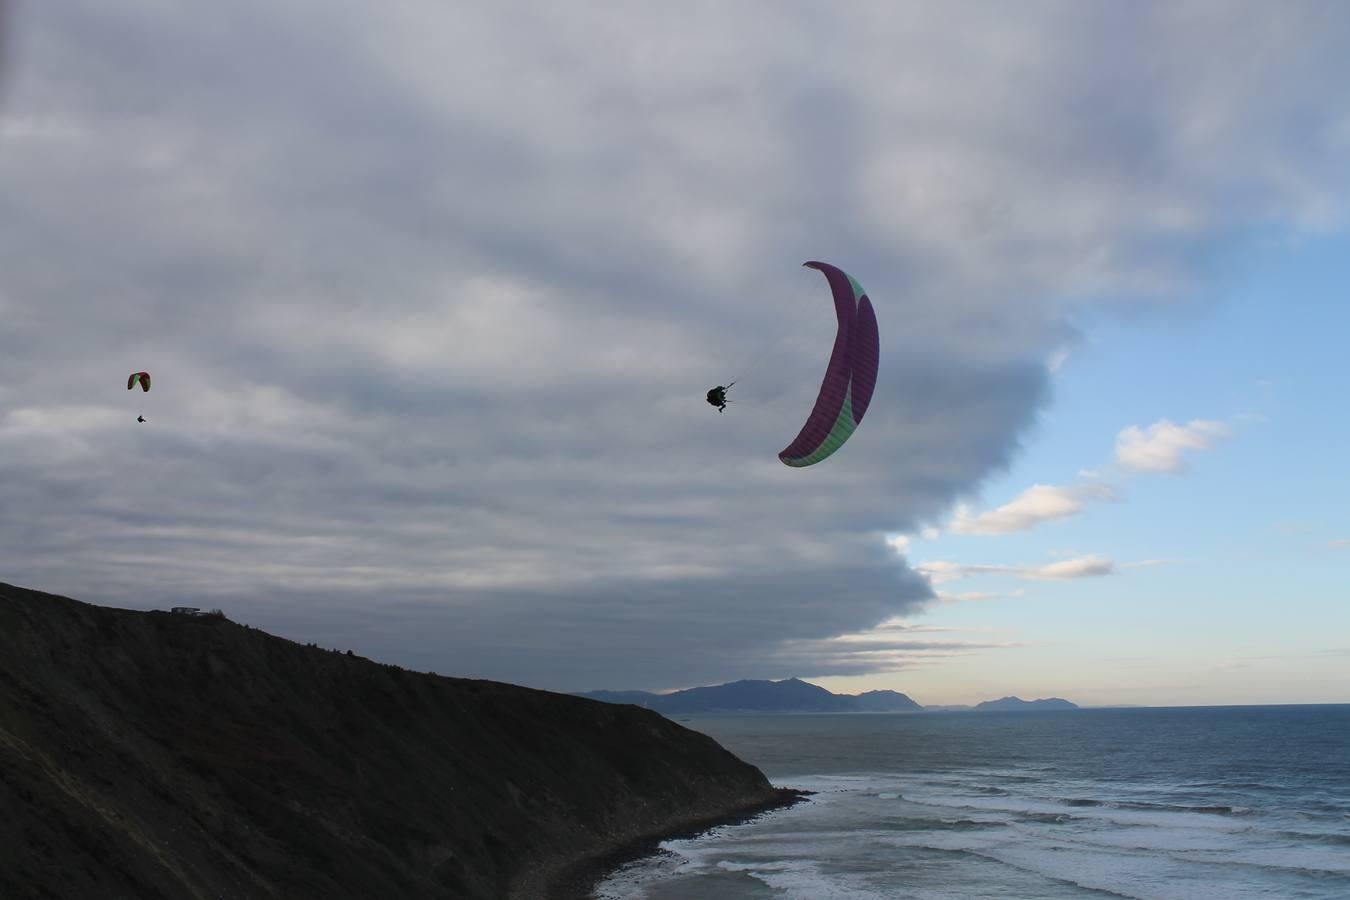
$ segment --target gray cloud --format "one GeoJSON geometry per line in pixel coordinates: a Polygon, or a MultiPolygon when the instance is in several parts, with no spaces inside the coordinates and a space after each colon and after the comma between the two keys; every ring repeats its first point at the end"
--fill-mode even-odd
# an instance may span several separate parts
{"type": "Polygon", "coordinates": [[[1337,87],[1350,12],[1337,4],[1302,4],[1303,17],[1263,6],[1043,7],[726,4],[537,6],[400,3],[396,11],[342,0],[245,0],[220,6],[75,0],[18,9],[0,128],[0,559],[7,579],[96,601],[142,606],[192,599],[233,604],[236,617],[411,665],[560,687],[674,687],[712,678],[864,671],[869,663],[814,644],[930,602],[932,591],[885,547],[883,535],[929,521],[1010,461],[1049,398],[1045,358],[1072,337],[1075,309],[1102,298],[1164,300],[1204,277],[1209,253],[1251,226],[1325,227],[1344,213],[1347,101],[1337,87]],[[822,281],[798,264],[814,257],[844,264],[873,294],[884,335],[880,386],[862,429],[829,464],[794,472],[773,458],[797,431],[818,385],[834,324],[822,281]],[[736,378],[735,405],[720,417],[702,403],[703,390],[736,378]],[[144,367],[157,375],[150,395],[127,394],[125,373],[144,367]]]}

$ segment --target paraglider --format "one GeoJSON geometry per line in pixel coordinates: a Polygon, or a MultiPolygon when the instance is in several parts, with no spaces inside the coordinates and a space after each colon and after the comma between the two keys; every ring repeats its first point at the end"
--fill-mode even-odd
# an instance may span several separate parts
{"type": "Polygon", "coordinates": [[[709,404],[717,408],[720,414],[724,410],[728,402],[726,394],[730,387],[736,383],[734,381],[725,386],[720,385],[708,391],[706,395],[706,399],[709,404]]]}
{"type": "Polygon", "coordinates": [[[779,453],[779,459],[790,467],[807,467],[828,458],[851,436],[865,414],[876,384],[879,355],[879,335],[874,309],[862,286],[839,268],[823,262],[809,261],[802,265],[822,271],[831,289],[838,322],[837,334],[821,387],[813,408],[797,437],[779,453]]]}
{"type": "MultiPolygon", "coordinates": [[[[127,384],[127,390],[131,390],[139,384],[143,392],[149,392],[151,385],[151,377],[149,373],[143,371],[133,373],[128,377],[127,384]]],[[[143,423],[147,420],[142,415],[138,415],[137,420],[138,423],[143,423]]]]}

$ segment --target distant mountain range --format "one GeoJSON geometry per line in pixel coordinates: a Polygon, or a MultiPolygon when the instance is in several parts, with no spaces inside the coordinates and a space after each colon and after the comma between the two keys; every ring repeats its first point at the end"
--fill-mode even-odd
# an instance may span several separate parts
{"type": "Polygon", "coordinates": [[[1077,705],[1067,700],[1059,698],[1047,698],[1028,701],[1017,697],[1009,696],[1000,699],[982,702],[973,707],[975,711],[1013,711],[1078,709],[1077,705]]]}
{"type": "MultiPolygon", "coordinates": [[[[640,691],[594,691],[577,694],[583,697],[607,702],[642,706],[667,715],[682,714],[746,712],[766,713],[839,712],[918,713],[926,709],[905,694],[888,690],[872,691],[854,695],[832,693],[826,689],[795,678],[779,681],[747,680],[662,694],[640,691]]],[[[1055,698],[1027,701],[1014,697],[1005,697],[970,707],[930,707],[932,711],[970,710],[985,711],[1076,709],[1076,705],[1066,700],[1055,698]]]]}
{"type": "Polygon", "coordinates": [[[583,693],[578,696],[609,702],[640,705],[664,714],[722,712],[917,712],[923,708],[905,694],[887,690],[868,692],[856,695],[840,695],[796,678],[781,681],[745,680],[715,686],[694,688],[666,694],[659,694],[641,691],[598,691],[583,693]]]}

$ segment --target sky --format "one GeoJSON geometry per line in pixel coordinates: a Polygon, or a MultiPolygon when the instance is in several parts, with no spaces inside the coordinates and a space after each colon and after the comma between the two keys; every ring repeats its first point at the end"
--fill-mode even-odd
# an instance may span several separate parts
{"type": "Polygon", "coordinates": [[[1338,2],[1022,3],[459,4],[425,0],[243,0],[210,6],[167,0],[9,3],[0,79],[0,580],[110,606],[217,606],[241,623],[417,669],[565,690],[672,689],[744,678],[803,677],[836,690],[899,689],[930,705],[1058,694],[1088,705],[1350,701],[1350,491],[1343,476],[1350,168],[1350,7],[1338,2]],[[869,291],[880,323],[881,375],[864,423],[833,458],[801,470],[777,461],[810,410],[835,333],[832,303],[812,258],[842,266],[869,291]],[[734,379],[730,407],[718,415],[703,393],[734,379]],[[151,371],[151,393],[125,391],[127,374],[151,371]]]}

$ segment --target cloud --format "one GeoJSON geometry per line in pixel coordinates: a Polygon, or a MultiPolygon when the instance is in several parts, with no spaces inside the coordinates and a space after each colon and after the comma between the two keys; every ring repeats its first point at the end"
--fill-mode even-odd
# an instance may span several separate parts
{"type": "Polygon", "coordinates": [[[903,557],[909,554],[916,540],[933,541],[942,535],[940,529],[932,526],[926,526],[918,530],[918,534],[889,534],[885,539],[886,544],[897,554],[903,557]]]}
{"type": "Polygon", "coordinates": [[[1215,441],[1228,435],[1229,429],[1221,422],[1209,420],[1193,420],[1183,425],[1177,425],[1164,418],[1144,429],[1132,425],[1121,431],[1117,439],[1114,460],[1117,465],[1132,471],[1178,473],[1184,470],[1183,452],[1187,450],[1208,450],[1215,441]]]}
{"type": "Polygon", "coordinates": [[[1073,559],[1064,560],[1038,567],[1028,569],[1018,576],[1034,580],[1066,580],[1115,574],[1115,564],[1109,559],[1098,556],[1086,556],[1073,559]]]}
{"type": "Polygon", "coordinates": [[[237,618],[406,664],[554,687],[669,686],[781,672],[783,648],[857,630],[933,601],[932,589],[884,544],[884,534],[912,534],[1011,461],[1051,397],[1047,364],[1086,303],[1162,304],[1203,281],[1215,251],[1249,228],[1323,228],[1343,217],[1346,191],[1344,10],[1304,19],[1265,7],[1011,9],[954,7],[920,13],[890,4],[583,5],[549,12],[523,2],[466,7],[410,0],[396,14],[356,0],[243,0],[215,3],[29,3],[13,18],[0,124],[0,271],[0,568],[6,579],[117,606],[220,605],[237,618]],[[798,472],[776,461],[813,401],[835,326],[820,276],[798,265],[815,257],[841,263],[869,289],[882,326],[882,378],[862,428],[829,463],[798,472]],[[734,378],[737,406],[711,415],[702,392],[734,378]],[[150,395],[128,395],[125,374],[145,368],[156,376],[150,395]]]}
{"type": "Polygon", "coordinates": [[[951,604],[969,602],[978,602],[1022,597],[1026,595],[1024,588],[1007,592],[962,592],[956,593],[937,591],[937,598],[941,604],[951,604]]]}
{"type": "MultiPolygon", "coordinates": [[[[1079,469],[1077,483],[1067,486],[1036,484],[1005,505],[975,516],[966,505],[958,506],[948,528],[952,534],[1002,535],[1030,530],[1045,522],[1066,519],[1081,512],[1088,503],[1116,500],[1117,494],[1095,469],[1079,469]]],[[[1121,468],[1141,472],[1177,472],[1182,470],[1182,452],[1188,449],[1207,449],[1213,442],[1229,433],[1226,425],[1217,421],[1194,420],[1181,427],[1164,419],[1144,430],[1134,425],[1122,430],[1118,437],[1114,460],[1121,468]]]]}
{"type": "Polygon", "coordinates": [[[1329,541],[1327,546],[1331,548],[1350,548],[1350,539],[1337,539],[1329,541]]]}
{"type": "Polygon", "coordinates": [[[1180,564],[1181,560],[1159,559],[1147,559],[1143,560],[1133,561],[1119,564],[1121,569],[1153,568],[1170,566],[1180,564]]]}
{"type": "Polygon", "coordinates": [[[799,673],[804,677],[846,676],[912,670],[934,662],[995,650],[1020,646],[1015,642],[910,640],[906,641],[878,640],[863,642],[822,641],[786,642],[772,657],[783,673],[799,673]]]}
{"type": "Polygon", "coordinates": [[[995,650],[1022,646],[1019,642],[957,639],[953,637],[933,638],[921,636],[936,632],[951,632],[948,628],[907,625],[892,619],[864,631],[840,635],[825,639],[787,642],[775,655],[784,674],[809,672],[814,676],[849,675],[910,670],[954,658],[995,650]]]}
{"type": "MultiPolygon", "coordinates": [[[[1096,469],[1079,469],[1077,482],[1067,486],[1037,484],[1025,490],[1010,502],[993,510],[974,515],[966,504],[958,506],[947,528],[953,534],[1002,535],[1030,530],[1046,522],[1066,519],[1080,513],[1088,503],[1116,500],[1117,494],[1096,469]]],[[[1182,454],[1187,449],[1208,449],[1216,439],[1229,435],[1228,427],[1219,421],[1194,420],[1181,427],[1164,419],[1145,429],[1132,425],[1118,434],[1114,461],[1120,468],[1140,472],[1179,472],[1183,469],[1182,454]]]]}
{"type": "Polygon", "coordinates": [[[1116,574],[1116,567],[1111,559],[1095,555],[1088,555],[1037,566],[1016,565],[962,564],[948,561],[929,561],[920,563],[916,568],[934,586],[971,576],[996,575],[1010,576],[1023,580],[1070,580],[1116,574]]]}
{"type": "Polygon", "coordinates": [[[1012,501],[994,510],[973,517],[966,506],[959,506],[955,516],[948,526],[949,532],[961,534],[1000,535],[1029,530],[1042,523],[1069,517],[1081,511],[1087,502],[1113,499],[1114,494],[1107,486],[1095,483],[1086,483],[1066,487],[1038,484],[1027,489],[1012,501]]]}
{"type": "Polygon", "coordinates": [[[948,561],[926,561],[918,564],[916,571],[934,586],[957,580],[969,574],[986,574],[984,567],[964,565],[948,561]]]}

